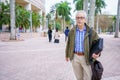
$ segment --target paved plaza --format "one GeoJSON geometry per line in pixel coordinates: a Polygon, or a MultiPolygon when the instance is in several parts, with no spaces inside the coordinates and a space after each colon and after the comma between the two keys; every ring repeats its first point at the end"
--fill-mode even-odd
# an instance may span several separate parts
{"type": "MultiPolygon", "coordinates": [[[[48,38],[46,37],[40,37],[42,36],[31,38],[27,38],[22,41],[0,41],[0,80],[76,80],[72,69],[71,63],[65,61],[65,48],[66,44],[64,40],[64,35],[62,34],[61,33],[60,42],[61,43],[57,44],[53,43],[53,40],[50,44],[48,41],[48,38]]],[[[113,38],[113,35],[103,34],[99,35],[104,38],[104,49],[100,58],[99,59],[102,63],[104,67],[104,72],[102,80],[120,80],[120,42],[120,38],[113,38]]]]}

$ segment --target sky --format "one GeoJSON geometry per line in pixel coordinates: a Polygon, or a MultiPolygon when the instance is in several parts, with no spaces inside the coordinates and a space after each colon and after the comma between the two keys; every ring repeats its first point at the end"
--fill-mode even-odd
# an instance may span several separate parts
{"type": "Polygon", "coordinates": [[[106,8],[101,11],[104,13],[111,14],[112,15],[116,15],[117,14],[117,10],[118,0],[105,0],[106,4],[107,4],[106,8]]]}
{"type": "MultiPolygon", "coordinates": [[[[117,13],[117,6],[118,0],[105,0],[105,1],[107,5],[105,9],[102,9],[102,14],[105,13],[103,14],[116,15],[117,13]]],[[[48,13],[50,11],[50,7],[55,4],[60,2],[61,1],[66,1],[64,0],[46,0],[46,6],[45,4],[46,9],[46,13],[48,13]]],[[[73,14],[74,17],[75,15],[75,13],[73,12],[75,9],[75,7],[73,3],[73,0],[66,0],[72,4],[70,6],[72,7],[71,14],[73,14]]]]}

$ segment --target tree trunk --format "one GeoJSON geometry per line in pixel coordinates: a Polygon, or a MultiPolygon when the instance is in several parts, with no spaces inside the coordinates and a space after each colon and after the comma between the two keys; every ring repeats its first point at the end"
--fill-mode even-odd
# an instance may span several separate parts
{"type": "Polygon", "coordinates": [[[83,9],[88,15],[88,0],[84,0],[83,9]]]}
{"type": "Polygon", "coordinates": [[[64,22],[63,33],[65,30],[66,24],[65,17],[64,15],[64,22]]]}
{"type": "Polygon", "coordinates": [[[90,9],[89,13],[90,11],[89,16],[88,22],[90,27],[94,28],[94,22],[95,10],[95,4],[96,0],[90,0],[90,9]]]}
{"type": "Polygon", "coordinates": [[[119,36],[119,24],[120,18],[119,20],[120,12],[120,0],[118,0],[118,4],[117,11],[117,18],[116,25],[115,36],[113,37],[118,38],[119,36]]]}
{"type": "MultiPolygon", "coordinates": [[[[87,14],[88,16],[88,0],[84,0],[83,9],[87,14]]],[[[88,20],[88,18],[86,22],[87,24],[88,20]]]]}
{"type": "Polygon", "coordinates": [[[63,31],[64,33],[65,23],[65,16],[63,16],[63,31]]]}
{"type": "Polygon", "coordinates": [[[10,36],[10,40],[16,40],[16,36],[15,27],[15,0],[10,0],[10,21],[11,31],[10,36]]]}
{"type": "Polygon", "coordinates": [[[99,29],[98,31],[99,25],[99,15],[98,13],[96,17],[97,17],[96,29],[96,32],[99,33],[99,29]]]}

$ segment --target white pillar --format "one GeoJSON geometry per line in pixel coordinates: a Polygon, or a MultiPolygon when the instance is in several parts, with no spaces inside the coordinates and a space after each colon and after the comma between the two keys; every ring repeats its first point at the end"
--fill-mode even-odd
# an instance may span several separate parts
{"type": "Polygon", "coordinates": [[[42,23],[42,11],[40,10],[39,9],[38,14],[41,16],[40,21],[40,25],[37,29],[37,32],[41,32],[43,28],[42,23]]]}
{"type": "Polygon", "coordinates": [[[42,25],[43,27],[43,29],[47,29],[46,25],[46,21],[45,14],[46,13],[42,12],[42,15],[44,19],[44,21],[42,25]]]}
{"type": "Polygon", "coordinates": [[[32,32],[32,8],[31,10],[32,6],[31,8],[31,3],[30,3],[26,5],[25,8],[26,10],[30,11],[30,28],[26,31],[28,32],[32,32]]]}

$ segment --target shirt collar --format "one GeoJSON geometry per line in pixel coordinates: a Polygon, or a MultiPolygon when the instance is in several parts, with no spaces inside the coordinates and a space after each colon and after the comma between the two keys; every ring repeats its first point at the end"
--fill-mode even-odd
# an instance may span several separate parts
{"type": "MultiPolygon", "coordinates": [[[[86,31],[86,26],[84,24],[84,28],[83,31],[86,31]]],[[[78,31],[79,30],[78,25],[76,29],[78,31]]]]}

